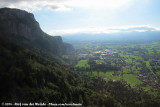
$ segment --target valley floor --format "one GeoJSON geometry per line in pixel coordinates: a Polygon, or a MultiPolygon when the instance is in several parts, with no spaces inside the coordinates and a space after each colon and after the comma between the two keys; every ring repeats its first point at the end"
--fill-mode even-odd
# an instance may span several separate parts
{"type": "Polygon", "coordinates": [[[123,43],[115,45],[116,44],[84,44],[82,45],[86,48],[80,48],[79,54],[77,54],[78,59],[78,63],[73,67],[75,67],[75,71],[80,72],[83,74],[93,77],[100,77],[104,79],[106,81],[112,80],[113,81],[125,81],[125,84],[130,87],[134,88],[138,90],[142,90],[148,94],[151,95],[156,96],[159,94],[160,86],[159,82],[160,78],[160,42],[150,42],[149,44],[147,43],[142,43],[136,44],[132,43],[124,44],[123,43]]]}

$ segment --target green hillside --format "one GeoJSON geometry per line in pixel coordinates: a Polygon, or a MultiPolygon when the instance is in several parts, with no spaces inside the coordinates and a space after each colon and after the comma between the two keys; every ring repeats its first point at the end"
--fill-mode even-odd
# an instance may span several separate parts
{"type": "MultiPolygon", "coordinates": [[[[79,75],[74,73],[68,69],[59,65],[52,61],[50,61],[32,52],[17,45],[16,45],[3,37],[0,36],[0,71],[0,82],[1,86],[0,91],[0,102],[39,102],[43,101],[43,102],[66,103],[80,103],[84,105],[97,105],[97,107],[100,103],[101,101],[101,105],[106,105],[113,106],[113,99],[104,93],[105,94],[102,94],[95,90],[97,87],[105,85],[104,83],[101,84],[96,87],[93,86],[93,80],[88,78],[89,77],[83,77],[79,75]]],[[[94,80],[95,81],[100,82],[99,78],[94,80]]]]}
{"type": "Polygon", "coordinates": [[[71,44],[65,43],[63,41],[61,37],[59,36],[53,36],[49,35],[43,31],[40,27],[39,23],[35,19],[33,14],[23,10],[6,8],[0,8],[0,34],[14,42],[38,54],[51,60],[55,60],[55,61],[64,65],[67,64],[63,61],[62,56],[65,54],[72,53],[73,49],[74,50],[71,44]]]}

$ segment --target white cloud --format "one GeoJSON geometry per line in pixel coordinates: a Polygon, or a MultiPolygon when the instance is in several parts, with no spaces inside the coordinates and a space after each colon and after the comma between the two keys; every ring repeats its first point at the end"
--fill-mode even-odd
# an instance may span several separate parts
{"type": "Polygon", "coordinates": [[[65,2],[65,4],[71,6],[75,7],[88,8],[93,8],[91,9],[95,8],[97,9],[106,8],[110,8],[114,9],[112,8],[117,8],[121,7],[126,4],[130,2],[131,1],[133,0],[67,0],[69,1],[65,2]]]}
{"type": "Polygon", "coordinates": [[[94,34],[100,34],[102,33],[107,34],[112,33],[127,32],[139,32],[154,31],[160,31],[160,28],[157,28],[150,25],[137,25],[133,26],[129,26],[115,27],[104,27],[106,26],[102,27],[86,28],[73,29],[69,29],[53,30],[45,30],[48,34],[53,35],[58,35],[73,34],[83,33],[94,34]]]}
{"type": "Polygon", "coordinates": [[[63,5],[48,5],[46,9],[46,10],[57,11],[68,11],[72,10],[72,8],[68,8],[63,5]]]}
{"type": "Polygon", "coordinates": [[[17,8],[33,11],[42,10],[40,9],[45,9],[55,11],[68,11],[72,10],[72,8],[76,7],[81,8],[85,8],[89,9],[87,8],[94,9],[102,9],[107,8],[114,9],[119,8],[129,3],[130,2],[134,0],[0,0],[0,7],[6,7],[17,8]]]}
{"type": "Polygon", "coordinates": [[[16,8],[23,9],[29,11],[38,11],[43,9],[47,10],[56,11],[68,11],[72,9],[70,8],[68,8],[68,7],[64,5],[64,1],[66,0],[0,0],[0,7],[5,7],[16,8]]]}

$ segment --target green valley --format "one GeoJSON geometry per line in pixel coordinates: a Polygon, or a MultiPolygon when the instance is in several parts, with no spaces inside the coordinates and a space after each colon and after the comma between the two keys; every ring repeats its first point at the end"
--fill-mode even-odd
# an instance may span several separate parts
{"type": "MultiPolygon", "coordinates": [[[[77,44],[75,45],[80,54],[76,55],[79,56],[86,55],[82,57],[83,60],[87,59],[88,60],[88,64],[85,63],[85,65],[89,65],[91,67],[89,68],[82,67],[76,65],[75,68],[78,72],[83,72],[81,73],[92,77],[100,77],[104,79],[106,81],[121,81],[127,83],[130,87],[138,89],[146,90],[147,94],[157,96],[158,94],[157,90],[159,90],[160,88],[159,82],[158,82],[160,78],[159,73],[160,55],[156,53],[158,52],[155,50],[159,49],[159,42],[141,43],[136,44],[134,43],[122,43],[120,42],[116,44],[112,43],[95,43],[90,46],[91,44],[85,43],[87,44],[79,44],[79,48],[77,44]],[[88,52],[84,53],[83,46],[88,49],[93,51],[88,52]],[[95,52],[94,46],[100,48],[95,48],[97,49],[95,52]],[[82,55],[81,53],[81,49],[83,50],[82,55]],[[150,51],[148,50],[152,50],[152,52],[150,51]],[[151,87],[148,89],[146,88],[151,87]]],[[[79,57],[80,62],[83,61],[79,57]]]]}

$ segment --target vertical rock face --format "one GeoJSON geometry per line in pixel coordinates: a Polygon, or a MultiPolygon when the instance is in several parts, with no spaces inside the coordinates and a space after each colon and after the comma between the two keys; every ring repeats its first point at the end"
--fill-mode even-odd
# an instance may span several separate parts
{"type": "Polygon", "coordinates": [[[0,11],[0,35],[2,35],[10,38],[16,42],[22,44],[22,45],[31,49],[34,50],[38,48],[43,49],[56,55],[61,55],[65,53],[67,49],[66,45],[64,45],[64,44],[61,37],[59,36],[51,36],[43,32],[40,27],[38,22],[35,19],[33,14],[22,10],[16,9],[5,8],[1,8],[0,11]]]}
{"type": "Polygon", "coordinates": [[[34,14],[28,13],[28,12],[16,9],[15,9],[4,8],[0,9],[0,24],[1,32],[13,34],[15,35],[19,35],[23,36],[27,38],[33,37],[36,35],[32,35],[37,31],[34,30],[38,30],[41,31],[41,30],[38,23],[35,19],[33,15],[34,14]]]}

